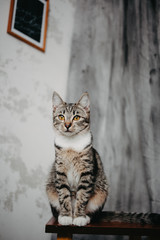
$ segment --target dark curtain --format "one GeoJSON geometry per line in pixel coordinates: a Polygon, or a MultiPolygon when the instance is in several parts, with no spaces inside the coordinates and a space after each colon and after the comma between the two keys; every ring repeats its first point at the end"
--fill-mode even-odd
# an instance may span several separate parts
{"type": "Polygon", "coordinates": [[[89,91],[91,102],[91,127],[94,138],[94,146],[100,153],[109,182],[110,188],[108,201],[105,208],[108,210],[115,210],[145,212],[160,212],[160,76],[160,54],[160,0],[77,0],[75,19],[73,34],[67,95],[70,102],[76,101],[84,91],[89,91]]]}

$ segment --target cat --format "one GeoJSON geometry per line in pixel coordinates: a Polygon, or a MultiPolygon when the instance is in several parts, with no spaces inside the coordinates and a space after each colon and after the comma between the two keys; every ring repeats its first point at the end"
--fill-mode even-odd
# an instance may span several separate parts
{"type": "Polygon", "coordinates": [[[103,208],[108,196],[108,182],[104,171],[102,162],[98,153],[92,146],[92,135],[90,129],[90,102],[88,93],[83,94],[78,102],[74,103],[67,103],[62,100],[58,93],[54,92],[52,97],[53,107],[53,124],[55,131],[55,160],[52,166],[46,186],[46,190],[51,207],[53,215],[57,217],[60,225],[72,225],[83,226],[89,224],[92,217],[100,212],[103,208]]]}

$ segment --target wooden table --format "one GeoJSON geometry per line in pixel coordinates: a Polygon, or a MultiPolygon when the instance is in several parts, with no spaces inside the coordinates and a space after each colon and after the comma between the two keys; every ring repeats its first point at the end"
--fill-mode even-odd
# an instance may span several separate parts
{"type": "Polygon", "coordinates": [[[82,227],[80,227],[72,225],[68,226],[61,226],[53,216],[46,225],[45,230],[46,233],[57,233],[57,240],[71,240],[73,234],[82,234],[103,235],[127,235],[129,236],[129,240],[140,240],[142,235],[143,236],[149,236],[149,239],[156,240],[160,240],[160,225],[144,225],[132,223],[116,222],[107,222],[105,219],[106,214],[107,216],[107,212],[102,212],[100,217],[98,219],[96,223],[96,221],[92,223],[82,227]]]}

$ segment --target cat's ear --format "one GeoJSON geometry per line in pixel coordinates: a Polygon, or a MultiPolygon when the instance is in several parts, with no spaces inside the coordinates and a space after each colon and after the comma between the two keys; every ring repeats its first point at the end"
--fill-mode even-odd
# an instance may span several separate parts
{"type": "Polygon", "coordinates": [[[86,91],[81,97],[79,101],[78,100],[78,104],[80,104],[86,111],[90,111],[90,104],[89,95],[86,91]]]}
{"type": "Polygon", "coordinates": [[[52,102],[53,110],[55,111],[58,106],[62,104],[64,104],[64,102],[57,92],[54,91],[53,94],[52,98],[52,102]]]}

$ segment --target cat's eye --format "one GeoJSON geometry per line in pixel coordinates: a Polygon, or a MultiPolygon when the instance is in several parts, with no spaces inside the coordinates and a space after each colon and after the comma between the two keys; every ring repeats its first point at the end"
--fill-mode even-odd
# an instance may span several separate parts
{"type": "Polygon", "coordinates": [[[65,119],[64,115],[60,114],[61,115],[58,115],[59,120],[63,121],[65,119]]]}
{"type": "Polygon", "coordinates": [[[75,115],[73,118],[73,120],[77,121],[81,118],[80,117],[79,115],[75,115]]]}

